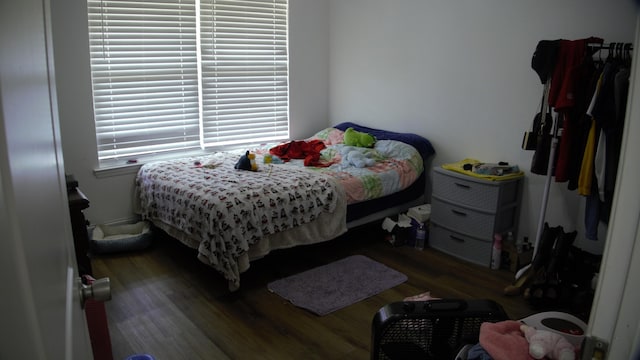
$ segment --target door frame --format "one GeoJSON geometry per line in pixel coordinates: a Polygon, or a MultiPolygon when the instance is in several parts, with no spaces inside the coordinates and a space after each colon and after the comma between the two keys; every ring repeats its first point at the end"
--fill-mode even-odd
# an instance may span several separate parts
{"type": "Polygon", "coordinates": [[[639,356],[640,316],[636,305],[640,302],[640,197],[638,193],[638,184],[640,184],[640,165],[636,155],[640,153],[640,82],[638,71],[640,64],[637,54],[637,42],[640,38],[640,13],[636,22],[636,42],[633,56],[625,123],[616,186],[601,268],[587,331],[589,335],[602,339],[609,343],[608,359],[630,359],[632,355],[639,356]]]}

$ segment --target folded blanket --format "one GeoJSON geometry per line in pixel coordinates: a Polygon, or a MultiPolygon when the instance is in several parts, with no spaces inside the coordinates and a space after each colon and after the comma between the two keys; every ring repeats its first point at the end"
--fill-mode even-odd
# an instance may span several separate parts
{"type": "Polygon", "coordinates": [[[467,158],[455,163],[443,164],[442,168],[475,177],[487,180],[495,181],[513,179],[522,177],[524,174],[524,172],[519,170],[501,175],[494,175],[486,173],[486,174],[479,173],[472,171],[473,167],[483,163],[475,159],[471,159],[467,158]],[[466,164],[471,164],[472,169],[468,170],[464,169],[466,164]]]}

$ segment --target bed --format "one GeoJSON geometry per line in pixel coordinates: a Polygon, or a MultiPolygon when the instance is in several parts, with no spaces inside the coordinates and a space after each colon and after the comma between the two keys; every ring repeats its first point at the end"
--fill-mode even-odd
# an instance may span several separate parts
{"type": "Polygon", "coordinates": [[[186,245],[197,250],[197,258],[220,272],[229,282],[230,291],[240,287],[240,274],[248,270],[251,261],[262,257],[273,250],[327,241],[338,237],[350,228],[394,214],[424,202],[427,186],[425,166],[435,152],[429,141],[419,135],[381,130],[346,122],[322,130],[307,139],[279,144],[266,144],[251,149],[259,171],[237,170],[235,166],[243,152],[218,152],[202,156],[147,163],[140,168],[136,178],[136,209],[142,217],[186,245]],[[377,139],[372,149],[345,145],[343,139],[348,127],[372,135],[377,139]],[[367,166],[356,160],[366,160],[367,166]],[[272,160],[265,164],[265,157],[272,160]]]}

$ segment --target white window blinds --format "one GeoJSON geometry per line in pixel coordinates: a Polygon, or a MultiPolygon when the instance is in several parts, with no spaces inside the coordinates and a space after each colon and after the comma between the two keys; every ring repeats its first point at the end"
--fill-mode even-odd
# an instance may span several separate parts
{"type": "Polygon", "coordinates": [[[252,139],[259,141],[267,141],[288,137],[288,67],[287,44],[287,0],[255,1],[236,1],[202,0],[201,9],[201,22],[203,141],[206,145],[214,143],[236,143],[252,139]]]}
{"type": "Polygon", "coordinates": [[[88,0],[91,64],[98,156],[101,162],[133,158],[143,155],[224,145],[288,138],[288,63],[287,40],[287,0],[224,1],[216,0],[88,0]]]}

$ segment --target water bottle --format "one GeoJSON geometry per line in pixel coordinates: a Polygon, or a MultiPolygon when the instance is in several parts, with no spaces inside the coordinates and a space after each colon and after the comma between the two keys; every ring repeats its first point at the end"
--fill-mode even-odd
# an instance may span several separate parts
{"type": "Polygon", "coordinates": [[[491,269],[499,269],[500,267],[501,262],[502,242],[502,235],[500,234],[495,234],[493,243],[491,259],[491,269]]]}
{"type": "Polygon", "coordinates": [[[425,245],[426,233],[426,229],[424,225],[424,223],[420,223],[418,228],[416,232],[416,237],[415,248],[421,250],[423,250],[425,245]]]}

